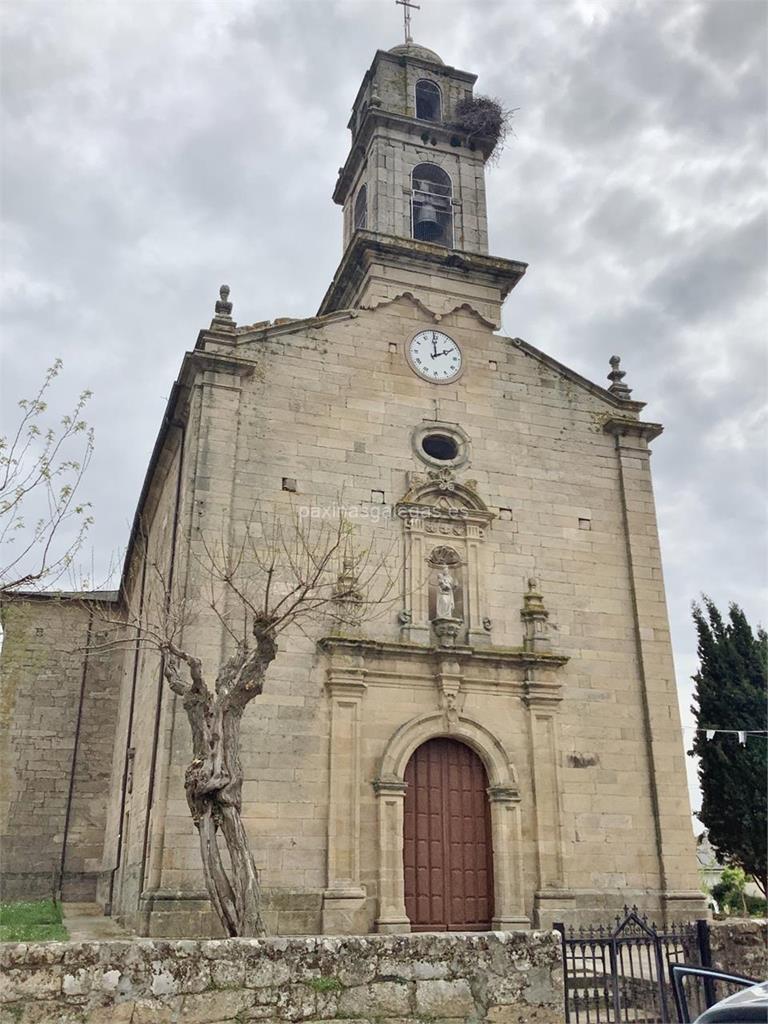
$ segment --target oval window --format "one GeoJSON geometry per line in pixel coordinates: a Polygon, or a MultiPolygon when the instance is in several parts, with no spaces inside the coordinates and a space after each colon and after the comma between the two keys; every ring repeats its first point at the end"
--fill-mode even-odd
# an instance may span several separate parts
{"type": "Polygon", "coordinates": [[[456,441],[451,437],[444,434],[435,433],[433,434],[428,434],[423,438],[421,443],[423,451],[432,458],[441,461],[452,461],[457,458],[459,451],[459,447],[456,441]]]}

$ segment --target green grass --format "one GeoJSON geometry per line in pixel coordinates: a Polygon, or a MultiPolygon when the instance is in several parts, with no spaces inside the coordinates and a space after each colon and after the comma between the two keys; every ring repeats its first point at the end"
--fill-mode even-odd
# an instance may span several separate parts
{"type": "Polygon", "coordinates": [[[59,941],[68,939],[68,933],[62,922],[61,907],[52,900],[43,900],[0,903],[0,942],[28,942],[59,941]]]}

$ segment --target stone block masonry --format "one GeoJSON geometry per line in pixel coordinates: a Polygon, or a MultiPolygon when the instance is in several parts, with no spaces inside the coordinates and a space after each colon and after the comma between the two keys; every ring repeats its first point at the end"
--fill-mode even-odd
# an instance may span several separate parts
{"type": "Polygon", "coordinates": [[[93,900],[101,865],[121,676],[114,652],[94,650],[85,655],[99,612],[82,600],[64,600],[48,595],[6,601],[1,613],[5,637],[2,649],[0,708],[0,845],[3,851],[0,875],[0,895],[4,899],[29,899],[51,895],[60,880],[64,899],[93,900]]]}
{"type": "Polygon", "coordinates": [[[710,946],[713,966],[720,970],[730,973],[740,974],[760,980],[768,979],[768,922],[764,919],[731,919],[712,923],[710,927],[710,946]]]}
{"type": "Polygon", "coordinates": [[[559,936],[549,932],[512,932],[506,933],[416,935],[208,941],[151,941],[4,945],[0,951],[1,996],[0,1019],[1,1024],[36,1024],[55,1021],[65,1024],[229,1024],[293,1022],[324,1024],[340,1020],[355,1024],[403,1024],[407,1021],[488,1022],[503,1024],[561,1024],[563,999],[559,936]]]}

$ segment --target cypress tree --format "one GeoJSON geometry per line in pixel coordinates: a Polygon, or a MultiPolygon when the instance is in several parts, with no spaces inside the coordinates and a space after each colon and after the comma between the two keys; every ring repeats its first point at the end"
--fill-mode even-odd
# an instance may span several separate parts
{"type": "Polygon", "coordinates": [[[691,752],[700,758],[698,772],[702,793],[702,806],[698,816],[708,831],[710,841],[722,863],[739,867],[752,876],[762,891],[766,892],[768,817],[766,812],[768,767],[768,636],[760,627],[755,636],[740,607],[731,603],[726,622],[709,597],[703,596],[701,605],[693,604],[693,616],[698,634],[699,669],[694,678],[694,712],[698,727],[691,752]],[[702,729],[725,729],[751,732],[760,731],[764,734],[747,736],[745,744],[741,744],[737,735],[720,733],[708,740],[702,729]]]}

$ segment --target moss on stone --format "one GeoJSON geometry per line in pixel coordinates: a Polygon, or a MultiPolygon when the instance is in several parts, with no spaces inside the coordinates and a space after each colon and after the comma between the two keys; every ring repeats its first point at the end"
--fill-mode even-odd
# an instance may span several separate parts
{"type": "Polygon", "coordinates": [[[342,983],[337,978],[322,976],[310,979],[307,983],[310,988],[319,993],[326,993],[340,991],[343,987],[342,983]]]}

